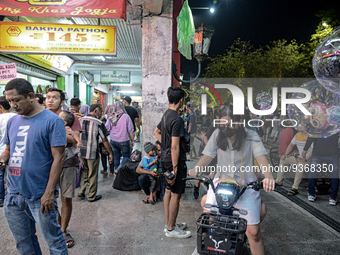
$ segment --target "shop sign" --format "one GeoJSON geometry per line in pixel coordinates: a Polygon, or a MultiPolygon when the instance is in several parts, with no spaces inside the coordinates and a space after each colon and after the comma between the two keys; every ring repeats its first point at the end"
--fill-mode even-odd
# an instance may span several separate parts
{"type": "Polygon", "coordinates": [[[52,70],[60,73],[67,74],[68,71],[72,65],[74,61],[74,60],[64,55],[53,55],[25,54],[14,54],[19,57],[40,65],[52,70]]]}
{"type": "Polygon", "coordinates": [[[129,84],[130,82],[130,72],[128,71],[101,71],[101,83],[110,83],[125,84],[129,84]]]}
{"type": "Polygon", "coordinates": [[[107,18],[119,18],[126,19],[126,1],[124,0],[105,1],[93,0],[0,0],[0,15],[9,16],[20,16],[43,17],[84,17],[107,18]]]}
{"type": "Polygon", "coordinates": [[[4,81],[13,79],[17,77],[17,73],[16,64],[14,63],[7,63],[5,64],[0,64],[0,81],[4,81]]]}
{"type": "Polygon", "coordinates": [[[79,71],[80,77],[81,82],[85,83],[85,84],[90,86],[94,86],[94,76],[91,72],[87,71],[83,70],[85,71],[79,71]]]}
{"type": "Polygon", "coordinates": [[[0,22],[0,32],[1,36],[0,41],[0,51],[7,52],[26,53],[71,54],[116,55],[116,26],[101,26],[79,25],[56,24],[40,23],[3,22],[0,22]]]}

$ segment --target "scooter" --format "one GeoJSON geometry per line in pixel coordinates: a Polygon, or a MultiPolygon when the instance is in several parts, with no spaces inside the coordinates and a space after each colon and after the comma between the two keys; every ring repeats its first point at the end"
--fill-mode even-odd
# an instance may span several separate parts
{"type": "Polygon", "coordinates": [[[245,234],[247,226],[247,220],[237,215],[233,215],[233,211],[238,211],[240,215],[247,215],[247,211],[242,209],[237,209],[234,206],[238,200],[243,194],[248,187],[258,191],[263,187],[261,181],[253,181],[240,188],[236,183],[225,181],[227,182],[220,182],[215,188],[212,180],[207,176],[200,176],[195,178],[185,178],[182,180],[198,180],[208,182],[212,189],[216,197],[217,205],[205,204],[205,209],[210,209],[211,213],[202,213],[196,221],[197,227],[197,248],[193,254],[210,255],[210,254],[219,255],[240,255],[251,254],[249,249],[246,244],[247,238],[245,234]]]}

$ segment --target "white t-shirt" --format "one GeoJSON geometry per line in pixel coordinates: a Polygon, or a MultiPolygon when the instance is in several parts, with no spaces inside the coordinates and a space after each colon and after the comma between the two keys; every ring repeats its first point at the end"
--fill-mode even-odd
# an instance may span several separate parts
{"type": "Polygon", "coordinates": [[[0,114],[0,155],[4,152],[6,148],[6,144],[4,144],[4,139],[6,128],[7,123],[10,118],[16,115],[15,113],[2,113],[4,114],[0,114]]]}
{"type": "MultiPolygon", "coordinates": [[[[218,148],[217,143],[217,137],[219,133],[219,129],[216,129],[211,136],[206,146],[202,153],[212,158],[214,158],[217,154],[216,178],[226,178],[235,179],[238,183],[240,179],[240,172],[242,153],[242,148],[238,151],[232,149],[232,143],[228,137],[229,148],[225,151],[218,148]]],[[[263,155],[267,155],[267,152],[261,140],[256,131],[246,129],[247,136],[244,142],[243,156],[242,169],[246,171],[242,171],[242,185],[252,181],[257,180],[255,173],[252,171],[252,167],[254,164],[254,158],[263,155]]]]}
{"type": "MultiPolygon", "coordinates": [[[[217,166],[225,166],[236,167],[236,172],[232,171],[217,171],[213,181],[216,188],[219,178],[230,178],[240,182],[240,174],[242,150],[238,151],[232,149],[232,145],[229,138],[228,139],[229,147],[225,152],[218,148],[216,139],[220,129],[216,129],[210,138],[203,152],[203,154],[213,158],[217,155],[217,166]]],[[[249,225],[255,225],[260,223],[261,205],[261,199],[260,192],[252,189],[247,189],[234,206],[236,208],[245,210],[249,213],[245,215],[240,216],[246,219],[249,225]]],[[[247,136],[244,142],[243,159],[242,166],[251,168],[254,164],[254,157],[268,154],[260,138],[256,132],[252,130],[246,130],[247,136]]],[[[257,180],[255,173],[252,171],[247,172],[243,170],[242,175],[242,186],[249,182],[257,180]]],[[[215,195],[211,188],[208,189],[206,204],[210,204],[217,205],[215,195]]],[[[234,214],[238,214],[235,210],[234,214]]]]}

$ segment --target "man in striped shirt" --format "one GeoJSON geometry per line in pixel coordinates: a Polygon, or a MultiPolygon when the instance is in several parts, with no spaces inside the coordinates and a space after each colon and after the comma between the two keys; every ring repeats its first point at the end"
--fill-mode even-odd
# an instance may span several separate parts
{"type": "Polygon", "coordinates": [[[79,98],[74,97],[74,98],[71,99],[70,104],[71,109],[70,112],[71,112],[79,118],[79,119],[84,116],[80,111],[81,103],[79,98]]]}
{"type": "Polygon", "coordinates": [[[101,195],[97,195],[98,178],[99,162],[100,161],[99,154],[99,136],[102,140],[103,144],[109,153],[109,163],[113,163],[113,153],[110,145],[107,138],[109,134],[104,124],[100,119],[103,113],[103,107],[99,104],[94,104],[90,106],[90,114],[80,119],[81,126],[83,131],[80,137],[83,146],[80,150],[80,158],[82,165],[82,169],[80,187],[78,196],[85,199],[85,192],[87,184],[89,184],[89,192],[87,197],[89,202],[93,202],[101,199],[103,197],[101,195]]]}

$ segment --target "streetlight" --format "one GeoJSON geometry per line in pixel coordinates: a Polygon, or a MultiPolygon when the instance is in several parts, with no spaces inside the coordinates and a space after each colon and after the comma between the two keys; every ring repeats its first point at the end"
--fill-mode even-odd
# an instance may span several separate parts
{"type": "Polygon", "coordinates": [[[189,83],[193,82],[198,79],[199,76],[201,72],[201,62],[208,56],[208,52],[210,45],[212,36],[215,30],[204,28],[202,23],[200,27],[195,31],[194,45],[193,50],[193,54],[196,59],[198,63],[198,71],[196,77],[190,80],[183,80],[179,78],[176,72],[176,65],[173,61],[173,74],[178,81],[181,82],[189,83]]]}
{"type": "Polygon", "coordinates": [[[212,7],[211,9],[210,7],[210,12],[213,13],[214,13],[215,9],[212,7]]]}

